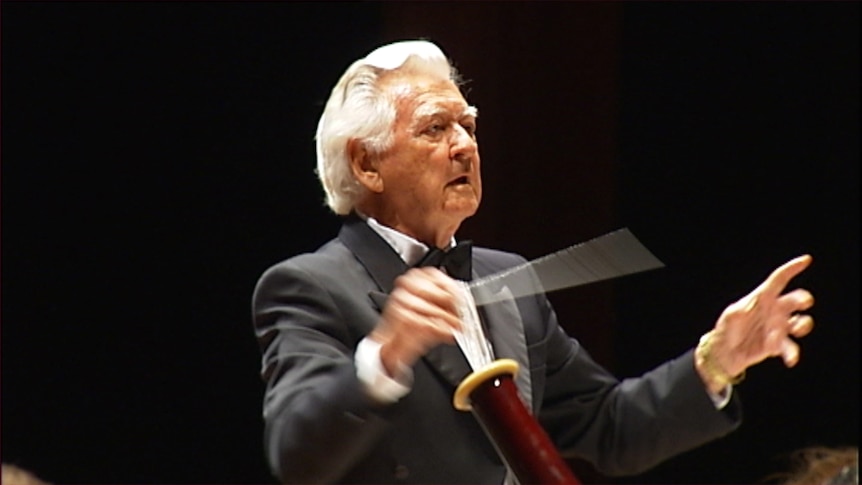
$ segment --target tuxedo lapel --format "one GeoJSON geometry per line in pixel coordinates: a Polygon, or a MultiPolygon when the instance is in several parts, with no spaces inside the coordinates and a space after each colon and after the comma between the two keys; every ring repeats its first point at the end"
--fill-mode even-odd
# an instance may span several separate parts
{"type": "Polygon", "coordinates": [[[423,358],[441,375],[454,387],[457,387],[472,370],[466,358],[458,345],[454,344],[450,345],[442,344],[430,350],[423,358]]]}
{"type": "Polygon", "coordinates": [[[350,251],[354,254],[383,293],[387,294],[392,291],[395,279],[409,268],[394,249],[363,221],[355,216],[351,216],[342,227],[338,237],[350,251]]]}
{"type": "Polygon", "coordinates": [[[373,290],[369,292],[369,296],[374,304],[378,312],[382,312],[385,305],[386,299],[387,301],[389,294],[373,290]]]}
{"type": "Polygon", "coordinates": [[[510,290],[504,286],[494,293],[502,293],[502,298],[496,297],[492,299],[493,303],[479,307],[479,313],[485,321],[485,330],[488,338],[491,342],[496,359],[507,358],[515,360],[519,366],[518,374],[515,378],[516,386],[527,408],[532,410],[532,392],[529,361],[523,322],[510,290]]]}

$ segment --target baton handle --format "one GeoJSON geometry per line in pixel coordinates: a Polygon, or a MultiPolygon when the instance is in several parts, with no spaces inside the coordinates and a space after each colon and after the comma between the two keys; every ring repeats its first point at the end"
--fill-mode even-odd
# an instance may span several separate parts
{"type": "Polygon", "coordinates": [[[540,484],[557,485],[581,485],[560,455],[545,431],[528,410],[519,396],[513,379],[518,371],[518,363],[510,359],[499,359],[468,375],[455,391],[453,402],[455,408],[462,411],[471,411],[478,420],[499,454],[521,485],[536,485],[540,484]]]}

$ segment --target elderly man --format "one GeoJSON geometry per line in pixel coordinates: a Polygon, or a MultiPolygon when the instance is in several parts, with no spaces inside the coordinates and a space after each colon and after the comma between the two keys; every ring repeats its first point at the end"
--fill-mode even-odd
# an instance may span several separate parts
{"type": "MultiPolygon", "coordinates": [[[[526,262],[521,256],[477,247],[461,266],[443,270],[424,265],[427,251],[453,248],[459,225],[478,210],[482,194],[480,158],[476,138],[477,112],[460,93],[457,74],[439,48],[428,41],[410,41],[384,45],[350,66],[333,89],[320,120],[317,133],[318,172],[331,210],[346,217],[339,235],[312,254],[299,255],[275,265],[263,274],[253,296],[253,321],[263,356],[265,449],[273,473],[285,483],[505,483],[506,466],[474,417],[451,407],[453,390],[471,370],[452,334],[463,329],[462,291],[453,278],[481,277],[526,262]]],[[[748,367],[772,356],[781,356],[788,367],[798,362],[798,347],[791,337],[803,337],[814,325],[810,316],[800,314],[813,304],[811,293],[801,289],[782,294],[789,280],[810,264],[810,256],[800,256],[777,269],[751,293],[729,306],[695,348],[640,377],[620,381],[594,362],[577,341],[562,330],[546,297],[542,293],[479,307],[482,338],[493,357],[518,359],[526,379],[518,390],[561,453],[587,459],[605,474],[635,474],[673,455],[730,432],[740,423],[740,404],[731,389],[748,367]]],[[[458,244],[457,251],[469,255],[470,247],[458,244]]]]}

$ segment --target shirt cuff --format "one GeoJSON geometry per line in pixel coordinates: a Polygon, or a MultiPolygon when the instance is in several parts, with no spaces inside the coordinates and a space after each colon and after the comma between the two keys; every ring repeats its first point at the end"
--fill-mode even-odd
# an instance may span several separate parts
{"type": "Polygon", "coordinates": [[[394,378],[389,376],[383,366],[380,356],[381,343],[364,337],[357,346],[354,358],[358,379],[363,383],[366,390],[371,397],[380,402],[387,403],[394,403],[410,391],[413,383],[413,370],[407,366],[399,366],[398,375],[394,378]]]}
{"type": "Polygon", "coordinates": [[[731,399],[732,395],[733,387],[731,384],[727,384],[721,393],[717,394],[707,390],[707,392],[717,410],[722,410],[728,404],[731,399]]]}

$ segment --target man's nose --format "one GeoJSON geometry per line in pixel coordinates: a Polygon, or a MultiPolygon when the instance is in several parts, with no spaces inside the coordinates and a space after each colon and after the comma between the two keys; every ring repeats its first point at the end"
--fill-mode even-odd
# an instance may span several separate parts
{"type": "Polygon", "coordinates": [[[469,161],[474,157],[477,151],[478,147],[476,140],[464,127],[459,124],[456,124],[452,136],[450,152],[450,157],[455,160],[464,161],[469,161]]]}

